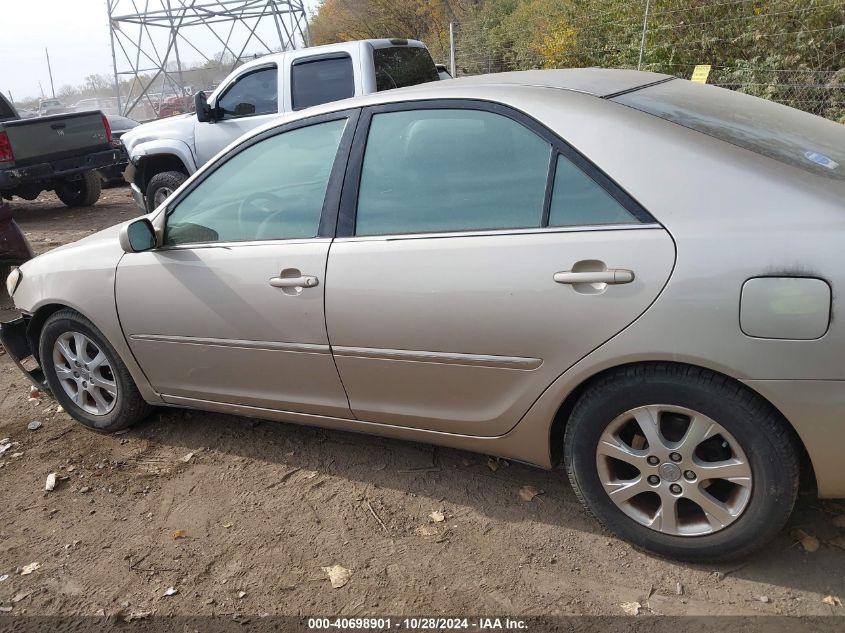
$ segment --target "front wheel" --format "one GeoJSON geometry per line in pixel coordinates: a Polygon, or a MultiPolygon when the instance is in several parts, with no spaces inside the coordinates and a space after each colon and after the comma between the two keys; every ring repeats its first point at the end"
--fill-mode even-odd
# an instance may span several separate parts
{"type": "Polygon", "coordinates": [[[168,198],[177,189],[187,180],[188,176],[182,172],[176,171],[167,171],[156,174],[152,177],[147,185],[146,194],[146,200],[148,211],[152,212],[168,198]]]}
{"type": "Polygon", "coordinates": [[[152,408],[143,400],[126,366],[101,332],[86,318],[74,310],[66,309],[57,312],[48,318],[41,332],[39,351],[42,368],[55,398],[72,417],[93,430],[109,433],[127,428],[147,416],[152,408]]]}
{"type": "Polygon", "coordinates": [[[86,171],[77,179],[64,181],[55,188],[55,192],[58,198],[67,206],[73,208],[91,206],[95,204],[101,195],[102,184],[98,172],[94,171],[86,171]]]}
{"type": "Polygon", "coordinates": [[[600,379],[578,400],[566,428],[564,452],[566,469],[576,494],[601,523],[632,544],[670,558],[707,563],[742,557],[762,546],[784,526],[793,508],[798,489],[798,455],[783,422],[767,403],[744,387],[718,374],[686,366],[659,363],[625,369],[600,379]]]}

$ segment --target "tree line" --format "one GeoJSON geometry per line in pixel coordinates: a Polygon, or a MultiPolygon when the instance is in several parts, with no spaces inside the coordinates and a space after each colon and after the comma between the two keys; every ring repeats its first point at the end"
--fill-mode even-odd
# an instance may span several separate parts
{"type": "Polygon", "coordinates": [[[713,65],[710,82],[778,101],[845,123],[845,3],[840,0],[650,0],[646,17],[646,0],[322,0],[311,20],[310,31],[313,45],[361,38],[408,37],[425,41],[438,63],[449,61],[449,22],[456,23],[456,58],[459,74],[540,68],[584,67],[588,66],[640,68],[689,78],[696,63],[713,65]]]}

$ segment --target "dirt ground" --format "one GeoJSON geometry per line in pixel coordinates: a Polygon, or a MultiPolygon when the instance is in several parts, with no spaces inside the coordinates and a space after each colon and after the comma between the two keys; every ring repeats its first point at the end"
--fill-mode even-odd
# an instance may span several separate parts
{"type": "MultiPolygon", "coordinates": [[[[639,603],[639,619],[653,614],[682,615],[738,614],[845,615],[831,596],[845,598],[845,502],[820,502],[805,494],[786,531],[760,554],[745,562],[715,566],[680,565],[640,553],[602,530],[581,508],[562,474],[490,460],[485,456],[372,437],[220,415],[164,408],[124,435],[103,436],[84,430],[46,396],[30,401],[28,383],[4,354],[0,358],[0,435],[13,443],[0,460],[0,607],[14,614],[282,614],[291,615],[468,614],[529,615],[580,614],[625,615],[624,603],[639,603]],[[351,570],[351,577],[342,588],[333,588],[323,568],[336,565],[351,570]],[[543,493],[526,502],[518,492],[528,485],[543,493]],[[54,491],[45,493],[45,479],[53,471],[60,479],[54,491]],[[33,419],[44,423],[37,431],[26,430],[33,419]],[[796,541],[798,528],[812,538],[796,541]],[[446,520],[430,518],[438,510],[446,520]]],[[[15,217],[39,253],[138,214],[126,188],[108,189],[96,207],[69,211],[50,194],[31,202],[13,202],[15,217]]],[[[15,313],[4,296],[0,316],[4,321],[15,313]]]]}

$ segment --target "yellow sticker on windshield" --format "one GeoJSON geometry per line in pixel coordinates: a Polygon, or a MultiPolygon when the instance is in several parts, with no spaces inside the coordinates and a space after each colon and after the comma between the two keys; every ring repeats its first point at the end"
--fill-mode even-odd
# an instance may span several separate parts
{"type": "Polygon", "coordinates": [[[711,65],[696,65],[690,81],[703,84],[707,83],[708,78],[711,70],[711,65]]]}

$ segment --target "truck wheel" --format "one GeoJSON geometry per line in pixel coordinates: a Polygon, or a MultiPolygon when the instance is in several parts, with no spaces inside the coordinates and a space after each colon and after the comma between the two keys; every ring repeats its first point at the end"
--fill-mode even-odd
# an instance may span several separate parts
{"type": "Polygon", "coordinates": [[[42,368],[53,395],[72,417],[87,427],[103,433],[112,433],[128,427],[143,419],[152,411],[152,407],[144,401],[124,363],[102,333],[85,317],[72,309],[62,309],[48,318],[41,332],[39,350],[42,368]]]}
{"type": "Polygon", "coordinates": [[[151,178],[146,190],[146,202],[148,211],[152,212],[171,195],[179,187],[187,180],[188,176],[182,172],[174,171],[165,171],[157,174],[151,178]]]}
{"type": "Polygon", "coordinates": [[[58,198],[67,206],[73,208],[91,206],[95,204],[99,198],[101,193],[101,181],[99,175],[96,171],[85,171],[80,179],[64,181],[55,188],[55,192],[58,198]]]}

